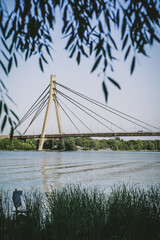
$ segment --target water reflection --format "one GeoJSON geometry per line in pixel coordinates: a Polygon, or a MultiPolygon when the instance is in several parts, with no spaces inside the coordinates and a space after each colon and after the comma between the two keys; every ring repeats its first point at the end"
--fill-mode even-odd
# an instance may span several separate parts
{"type": "Polygon", "coordinates": [[[42,160],[42,169],[43,183],[43,187],[46,192],[49,192],[48,178],[46,168],[47,164],[47,160],[48,159],[44,158],[42,160]]]}
{"type": "Polygon", "coordinates": [[[59,172],[59,166],[63,165],[62,164],[62,160],[61,155],[56,156],[56,157],[49,161],[49,159],[47,158],[43,158],[42,161],[42,165],[41,170],[42,168],[43,185],[44,190],[48,192],[50,190],[51,186],[56,186],[54,187],[60,188],[61,186],[60,178],[61,176],[61,172],[59,172]]]}

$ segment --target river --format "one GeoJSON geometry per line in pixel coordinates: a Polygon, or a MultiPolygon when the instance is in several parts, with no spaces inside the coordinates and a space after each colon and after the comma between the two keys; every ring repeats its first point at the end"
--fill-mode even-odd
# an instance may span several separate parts
{"type": "Polygon", "coordinates": [[[64,152],[53,152],[9,151],[0,151],[0,188],[6,189],[11,191],[16,188],[18,189],[27,190],[33,187],[39,188],[43,191],[49,191],[50,187],[61,187],[71,183],[76,184],[80,184],[83,186],[89,186],[93,187],[95,186],[108,192],[114,184],[119,184],[123,183],[130,184],[136,184],[141,187],[144,188],[152,184],[156,184],[160,183],[160,152],[134,152],[104,151],[86,151],[64,152]]]}

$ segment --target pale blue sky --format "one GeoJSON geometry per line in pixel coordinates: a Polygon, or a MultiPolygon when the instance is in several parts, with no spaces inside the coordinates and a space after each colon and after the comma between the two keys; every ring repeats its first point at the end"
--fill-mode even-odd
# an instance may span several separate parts
{"type": "MultiPolygon", "coordinates": [[[[93,59],[83,59],[78,67],[74,57],[73,59],[68,58],[68,53],[64,50],[65,42],[61,36],[60,22],[57,22],[56,28],[54,34],[54,41],[52,54],[54,62],[49,61],[49,65],[45,65],[45,70],[43,74],[39,67],[37,57],[34,57],[26,62],[19,57],[19,68],[14,67],[8,77],[2,77],[8,89],[10,95],[18,105],[14,110],[18,115],[21,118],[49,83],[51,74],[55,74],[57,77],[57,82],[69,87],[101,102],[105,103],[104,95],[102,89],[102,84],[103,76],[98,77],[98,70],[91,74],[90,71],[93,64],[93,59]]],[[[124,63],[122,59],[124,54],[119,53],[118,58],[119,60],[115,66],[115,71],[112,76],[118,81],[122,89],[120,91],[110,83],[106,82],[108,86],[109,94],[108,105],[154,125],[160,128],[160,49],[160,45],[154,43],[153,47],[148,49],[149,58],[139,56],[136,65],[135,71],[131,77],[130,74],[130,62],[124,63]]],[[[28,133],[40,133],[44,115],[42,113],[28,133]]],[[[51,112],[47,132],[49,133],[57,131],[57,125],[55,122],[55,113],[51,112]]],[[[104,131],[97,123],[91,123],[85,116],[85,120],[89,126],[94,131],[104,131]]],[[[64,132],[70,131],[74,132],[74,128],[66,122],[66,118],[63,118],[62,123],[64,132]]],[[[126,130],[138,130],[138,128],[134,126],[131,127],[126,125],[129,128],[126,130]]],[[[125,124],[120,120],[115,120],[120,122],[118,125],[125,128],[125,124]]],[[[9,128],[5,128],[4,134],[8,134],[9,128]]],[[[25,130],[25,126],[22,126],[21,131],[25,130]]],[[[54,105],[52,105],[52,111],[53,111],[54,105]]],[[[112,117],[109,120],[114,121],[112,117]]]]}

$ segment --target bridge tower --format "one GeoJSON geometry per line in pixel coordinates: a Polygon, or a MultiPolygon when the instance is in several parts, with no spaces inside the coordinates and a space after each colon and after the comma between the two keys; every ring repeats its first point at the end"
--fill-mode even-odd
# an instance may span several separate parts
{"type": "MultiPolygon", "coordinates": [[[[45,140],[45,135],[46,129],[49,113],[52,100],[54,101],[56,113],[58,128],[60,135],[62,132],[62,127],[60,115],[58,103],[57,98],[56,81],[56,75],[51,75],[50,78],[50,90],[49,95],[48,102],[44,119],[41,135],[39,142],[38,151],[41,151],[43,149],[43,145],[45,140]]],[[[64,141],[62,138],[62,144],[64,148],[64,141]]]]}

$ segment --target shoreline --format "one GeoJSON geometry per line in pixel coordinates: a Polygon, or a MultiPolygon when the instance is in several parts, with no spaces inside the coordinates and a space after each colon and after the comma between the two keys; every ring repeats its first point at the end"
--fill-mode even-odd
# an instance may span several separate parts
{"type": "Polygon", "coordinates": [[[22,150],[18,149],[0,149],[0,153],[2,151],[18,151],[16,152],[20,151],[19,152],[23,151],[28,152],[160,152],[160,151],[156,150],[115,150],[109,149],[111,150],[107,149],[97,149],[99,150],[91,149],[85,150],[81,149],[73,150],[58,150],[44,149],[41,151],[35,150],[29,149],[31,150],[20,149],[22,150]]]}

